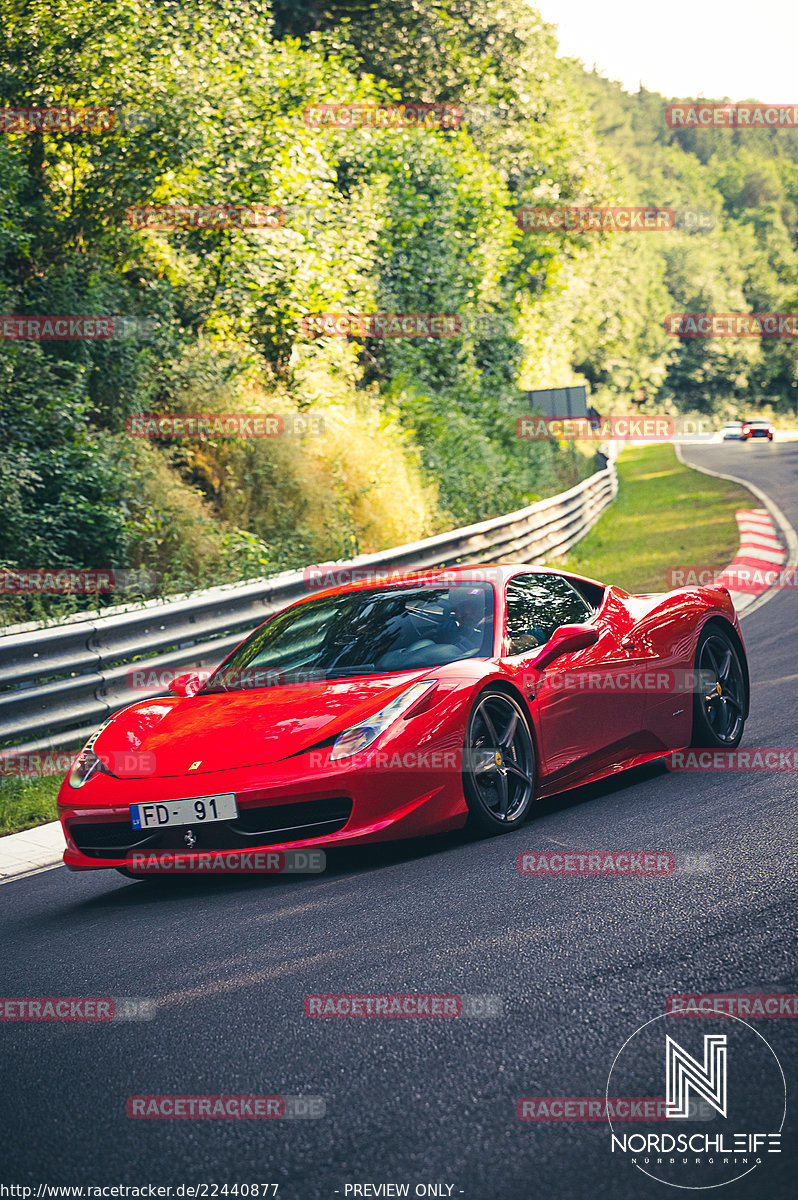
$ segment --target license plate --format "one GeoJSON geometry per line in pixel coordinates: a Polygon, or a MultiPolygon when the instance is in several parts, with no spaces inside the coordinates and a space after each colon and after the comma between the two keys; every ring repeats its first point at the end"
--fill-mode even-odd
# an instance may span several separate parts
{"type": "Polygon", "coordinates": [[[226,793],[187,799],[129,805],[133,828],[138,829],[158,828],[166,826],[202,824],[237,818],[238,812],[235,793],[226,793]]]}

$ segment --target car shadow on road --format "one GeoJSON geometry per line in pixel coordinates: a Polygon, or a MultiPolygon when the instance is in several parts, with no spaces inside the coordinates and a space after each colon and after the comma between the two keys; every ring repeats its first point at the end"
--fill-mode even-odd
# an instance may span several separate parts
{"type": "MultiPolygon", "coordinates": [[[[311,895],[342,878],[372,873],[393,866],[446,856],[468,845],[501,843],[502,838],[483,837],[464,828],[452,832],[408,840],[400,840],[363,846],[326,848],[326,866],[324,872],[316,874],[286,874],[251,872],[240,874],[154,876],[143,880],[125,880],[109,872],[108,881],[119,885],[75,903],[67,910],[76,914],[135,908],[214,896],[226,897],[261,891],[281,899],[299,892],[311,895]]],[[[535,803],[532,822],[519,827],[518,834],[527,834],[536,819],[572,809],[608,796],[614,796],[669,773],[660,760],[555,795],[535,803]]]]}

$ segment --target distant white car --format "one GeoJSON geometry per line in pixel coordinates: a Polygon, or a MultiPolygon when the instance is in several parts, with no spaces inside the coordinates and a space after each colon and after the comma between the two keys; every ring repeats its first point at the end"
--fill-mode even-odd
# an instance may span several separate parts
{"type": "Polygon", "coordinates": [[[744,423],[741,421],[732,421],[724,424],[721,431],[722,440],[746,440],[746,434],[744,431],[744,423]]]}

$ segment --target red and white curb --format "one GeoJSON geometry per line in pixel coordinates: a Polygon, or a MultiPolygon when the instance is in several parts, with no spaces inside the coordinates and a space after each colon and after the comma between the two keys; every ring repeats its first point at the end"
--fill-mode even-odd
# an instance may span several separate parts
{"type": "Polygon", "coordinates": [[[714,583],[728,587],[738,612],[745,609],[751,601],[778,584],[781,570],[787,562],[787,551],[781,544],[772,519],[766,508],[737,510],[735,514],[740,533],[740,547],[737,554],[730,564],[715,578],[714,583]]]}
{"type": "MultiPolygon", "coordinates": [[[[687,461],[683,454],[681,444],[674,442],[674,449],[678,461],[688,468],[713,477],[728,480],[739,485],[755,496],[764,507],[759,510],[746,510],[767,514],[771,520],[771,529],[778,528],[786,551],[784,564],[776,569],[794,574],[798,571],[798,535],[782,511],[769,495],[749,480],[687,461]]],[[[753,595],[735,589],[733,599],[739,616],[749,616],[775,596],[779,590],[779,584],[765,586],[761,594],[753,595]]],[[[753,522],[757,527],[757,532],[762,533],[762,519],[753,522]]]]}

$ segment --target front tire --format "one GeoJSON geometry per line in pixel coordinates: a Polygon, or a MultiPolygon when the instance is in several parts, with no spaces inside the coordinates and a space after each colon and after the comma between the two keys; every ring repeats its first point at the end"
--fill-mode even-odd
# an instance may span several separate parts
{"type": "Polygon", "coordinates": [[[481,833],[491,835],[507,832],[521,825],[528,815],[534,798],[535,776],[535,752],[528,721],[520,704],[510,695],[497,689],[487,689],[478,696],[467,723],[464,748],[463,785],[469,812],[468,826],[481,833]]]}
{"type": "Polygon", "coordinates": [[[693,720],[691,746],[732,749],[737,747],[742,739],[748,703],[748,690],[747,679],[736,641],[718,625],[710,625],[701,632],[696,652],[695,665],[696,682],[693,697],[693,720]]]}

